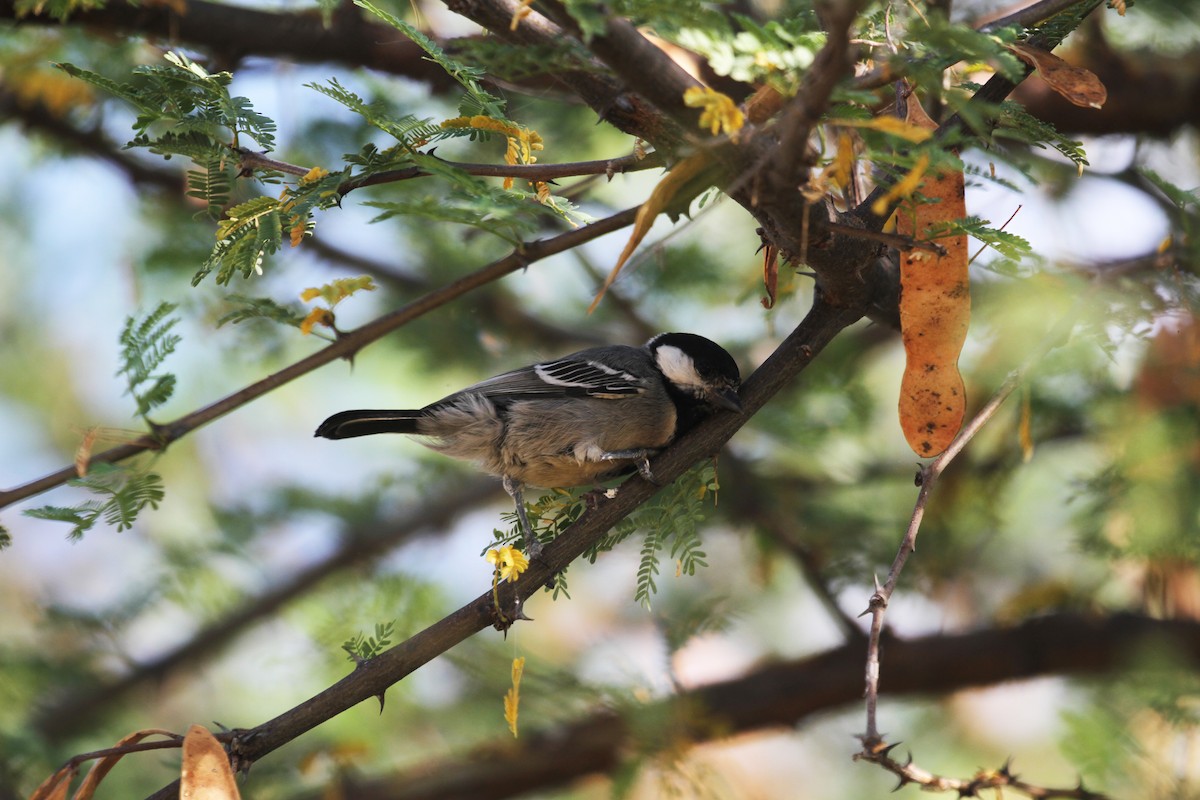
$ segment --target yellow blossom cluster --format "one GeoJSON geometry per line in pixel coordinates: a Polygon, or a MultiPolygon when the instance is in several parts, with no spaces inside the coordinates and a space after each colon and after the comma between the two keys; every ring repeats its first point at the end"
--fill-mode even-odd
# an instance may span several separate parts
{"type": "Polygon", "coordinates": [[[743,113],[732,99],[726,95],[708,87],[691,87],[685,91],[683,98],[685,105],[692,108],[703,108],[699,122],[701,128],[707,127],[713,136],[721,132],[726,133],[732,140],[736,140],[738,131],[744,126],[745,118],[743,113]]]}
{"type": "Polygon", "coordinates": [[[346,298],[359,291],[373,291],[377,288],[369,275],[353,278],[338,279],[319,287],[311,287],[304,290],[300,295],[302,302],[310,302],[318,298],[324,300],[328,307],[315,307],[300,324],[300,331],[306,335],[312,332],[313,327],[317,324],[332,328],[334,323],[333,307],[346,298]]]}
{"type": "MultiPolygon", "coordinates": [[[[510,165],[525,164],[534,164],[537,160],[533,153],[543,149],[543,139],[537,132],[508,121],[496,119],[482,115],[469,117],[459,117],[447,120],[441,123],[442,128],[455,129],[471,129],[495,132],[504,135],[507,143],[505,157],[505,162],[510,165]]],[[[513,184],[513,178],[509,177],[504,180],[504,189],[510,189],[513,184]]]]}
{"type": "MultiPolygon", "coordinates": [[[[296,205],[295,194],[290,187],[285,187],[280,194],[280,209],[281,214],[289,217],[287,224],[290,235],[290,243],[291,247],[297,247],[311,228],[311,220],[305,216],[296,215],[292,213],[296,205]]],[[[319,181],[330,174],[323,167],[313,167],[298,181],[301,187],[319,181]]]]}
{"type": "Polygon", "coordinates": [[[528,558],[517,548],[509,544],[498,549],[488,550],[485,557],[487,561],[495,566],[499,581],[515,582],[523,572],[527,570],[529,565],[528,558]]]}

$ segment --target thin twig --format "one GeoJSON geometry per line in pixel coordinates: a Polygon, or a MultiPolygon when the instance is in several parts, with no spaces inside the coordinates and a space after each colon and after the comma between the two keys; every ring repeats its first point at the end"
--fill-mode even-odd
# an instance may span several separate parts
{"type": "Polygon", "coordinates": [[[1038,800],[1106,800],[1107,796],[1084,788],[1081,780],[1075,787],[1051,787],[1032,784],[1021,779],[1012,771],[1011,762],[1007,762],[999,768],[991,770],[981,769],[969,778],[954,778],[936,774],[922,768],[913,763],[911,756],[902,763],[892,758],[890,752],[896,745],[891,745],[871,754],[858,754],[855,760],[865,760],[879,765],[898,778],[897,790],[909,784],[919,785],[924,791],[956,792],[959,797],[980,797],[983,790],[993,790],[997,797],[1002,797],[1001,790],[1010,789],[1038,800]]]}
{"type": "MultiPolygon", "coordinates": [[[[1018,25],[1024,28],[1033,28],[1045,22],[1054,16],[1081,4],[1081,0],[1042,0],[1005,16],[989,21],[979,26],[977,30],[982,33],[990,33],[1011,25],[1018,25]]],[[[854,87],[861,90],[867,90],[885,86],[897,80],[904,73],[898,72],[893,61],[881,65],[862,75],[855,78],[854,87]]],[[[925,59],[925,63],[936,62],[938,55],[925,59]]],[[[1050,44],[1051,49],[1058,42],[1050,44]]]]}
{"type": "Polygon", "coordinates": [[[1073,307],[1048,333],[1041,346],[1022,366],[1009,374],[996,392],[959,433],[945,450],[918,473],[918,496],[904,536],[884,583],[879,585],[877,577],[875,589],[863,614],[871,617],[865,673],[866,728],[861,738],[863,749],[857,757],[877,762],[880,754],[886,756],[889,749],[879,731],[877,721],[881,643],[885,611],[909,556],[915,551],[915,543],[931,493],[944,470],[991,419],[1004,402],[1022,382],[1027,374],[1052,350],[1065,342],[1074,326],[1078,313],[1091,296],[1090,292],[1078,300],[1073,307]]]}
{"type": "MultiPolygon", "coordinates": [[[[634,172],[661,167],[665,162],[661,154],[653,152],[641,158],[631,155],[608,159],[552,164],[488,164],[445,161],[447,165],[474,176],[512,178],[529,181],[548,181],[561,178],[594,175],[613,175],[634,172]]],[[[346,181],[338,187],[339,194],[344,195],[356,189],[422,177],[429,175],[416,166],[401,169],[384,171],[346,181]]]]}
{"type": "MultiPolygon", "coordinates": [[[[446,165],[474,176],[512,178],[530,181],[548,181],[560,178],[593,175],[612,175],[663,167],[664,160],[661,154],[653,152],[640,157],[634,154],[615,158],[553,164],[494,164],[459,162],[440,159],[446,165]]],[[[337,189],[342,196],[360,188],[426,177],[432,174],[415,166],[372,173],[344,181],[337,189]]],[[[270,170],[300,176],[308,175],[312,168],[273,159],[265,154],[244,148],[236,148],[243,171],[270,170]]]]}
{"type": "MultiPolygon", "coordinates": [[[[104,758],[114,755],[123,755],[132,753],[166,749],[178,749],[182,747],[184,737],[177,734],[161,731],[159,735],[167,736],[167,739],[147,742],[141,741],[78,754],[70,758],[64,766],[76,766],[86,761],[104,758]]],[[[216,734],[219,738],[223,734],[216,734]]]]}
{"type": "Polygon", "coordinates": [[[862,738],[865,752],[875,749],[882,740],[878,731],[876,713],[880,664],[880,646],[885,611],[907,559],[915,549],[915,543],[931,492],[942,472],[989,420],[1020,383],[1025,370],[1019,370],[1011,373],[990,400],[960,432],[946,450],[919,472],[920,487],[916,503],[903,539],[884,583],[876,588],[870,599],[867,611],[862,613],[871,615],[866,672],[866,704],[867,716],[866,731],[862,738]]]}
{"type": "Polygon", "coordinates": [[[270,170],[298,176],[305,176],[315,168],[297,165],[271,158],[265,154],[245,148],[236,147],[232,149],[239,155],[239,164],[241,172],[247,175],[256,170],[270,170]]]}
{"type": "MultiPolygon", "coordinates": [[[[342,336],[334,343],[269,376],[177,420],[157,427],[154,433],[93,455],[91,462],[115,463],[145,452],[165,449],[170,443],[289,382],[337,359],[351,357],[364,347],[389,333],[467,293],[551,255],[569,250],[583,243],[632,224],[636,216],[636,206],[593,223],[550,238],[525,244],[490,264],[342,336]]],[[[0,508],[56,487],[77,476],[73,465],[9,490],[0,491],[0,508]]]]}
{"type": "Polygon", "coordinates": [[[934,253],[940,256],[946,256],[946,248],[934,242],[917,240],[913,237],[861,228],[831,221],[826,223],[827,227],[833,232],[877,241],[899,250],[907,250],[918,249],[934,253]]]}

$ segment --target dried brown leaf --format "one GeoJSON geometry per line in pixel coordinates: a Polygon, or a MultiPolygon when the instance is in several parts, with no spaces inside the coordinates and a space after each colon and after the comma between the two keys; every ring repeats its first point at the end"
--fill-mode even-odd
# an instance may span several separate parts
{"type": "MultiPolygon", "coordinates": [[[[97,787],[104,778],[126,753],[115,753],[106,756],[96,761],[73,796],[73,800],[91,800],[97,787]]],[[[142,729],[126,735],[115,744],[113,748],[119,748],[126,745],[138,743],[143,739],[151,735],[176,736],[172,732],[160,729],[142,729]]]]}
{"type": "Polygon", "coordinates": [[[1073,104],[1081,107],[1098,109],[1102,107],[1107,98],[1107,89],[1095,74],[1086,69],[1072,65],[1050,52],[1019,43],[1013,43],[1007,47],[1019,57],[1037,70],[1043,81],[1055,91],[1073,104]]]}
{"type": "Polygon", "coordinates": [[[199,725],[192,725],[184,739],[181,778],[180,797],[190,800],[240,800],[240,794],[224,747],[207,729],[199,725]]]}
{"type": "Polygon", "coordinates": [[[631,235],[617,261],[588,309],[589,314],[595,310],[627,261],[649,231],[658,215],[665,210],[682,187],[700,172],[709,162],[707,154],[702,152],[691,156],[678,163],[655,187],[647,201],[639,207],[631,235]]]}
{"type": "Polygon", "coordinates": [[[74,765],[67,765],[56,771],[38,786],[30,796],[28,800],[65,800],[71,781],[78,772],[78,767],[74,765]]]}

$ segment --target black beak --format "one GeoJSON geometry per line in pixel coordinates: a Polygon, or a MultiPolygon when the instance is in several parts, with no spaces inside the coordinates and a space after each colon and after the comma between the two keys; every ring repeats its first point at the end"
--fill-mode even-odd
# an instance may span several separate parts
{"type": "Polygon", "coordinates": [[[741,413],[743,409],[741,402],[736,390],[730,386],[725,388],[710,390],[707,395],[707,398],[711,404],[735,413],[741,413]]]}

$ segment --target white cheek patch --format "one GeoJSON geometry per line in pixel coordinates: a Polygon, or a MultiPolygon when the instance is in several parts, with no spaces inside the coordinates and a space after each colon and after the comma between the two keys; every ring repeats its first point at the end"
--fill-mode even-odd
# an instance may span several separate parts
{"type": "Polygon", "coordinates": [[[696,369],[692,358],[675,346],[666,345],[658,347],[655,352],[657,366],[671,383],[681,388],[698,389],[703,388],[703,380],[696,369]]]}

